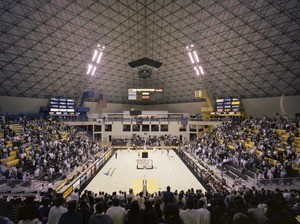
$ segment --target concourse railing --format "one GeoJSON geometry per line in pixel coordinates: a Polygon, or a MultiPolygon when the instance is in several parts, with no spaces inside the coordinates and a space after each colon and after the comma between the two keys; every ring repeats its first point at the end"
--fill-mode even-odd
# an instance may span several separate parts
{"type": "Polygon", "coordinates": [[[273,189],[298,189],[299,191],[300,187],[300,177],[296,177],[292,178],[282,178],[264,179],[255,179],[255,186],[260,187],[258,188],[273,189]]]}

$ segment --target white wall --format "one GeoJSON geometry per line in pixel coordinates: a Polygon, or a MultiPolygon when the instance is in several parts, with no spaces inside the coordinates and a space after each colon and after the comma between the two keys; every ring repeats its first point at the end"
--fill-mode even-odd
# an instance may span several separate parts
{"type": "MultiPolygon", "coordinates": [[[[134,105],[134,106],[126,104],[125,104],[107,103],[107,108],[105,108],[101,111],[104,113],[121,113],[124,111],[129,111],[132,107],[136,110],[144,110],[144,106],[142,105],[134,105]]],[[[84,102],[84,106],[86,107],[90,107],[90,113],[98,113],[99,111],[99,103],[95,102],[84,102]]]]}
{"type": "MultiPolygon", "coordinates": [[[[105,124],[111,124],[112,126],[112,131],[110,132],[106,132],[104,131],[105,129],[103,124],[102,129],[102,139],[104,140],[108,140],[110,135],[115,138],[122,137],[122,136],[131,138],[133,133],[142,137],[149,137],[149,135],[154,136],[159,136],[167,134],[170,134],[174,136],[178,136],[182,135],[182,137],[188,139],[188,134],[189,134],[188,130],[185,132],[179,132],[179,128],[180,124],[179,122],[168,122],[164,121],[164,122],[153,121],[149,122],[145,121],[142,123],[145,125],[149,124],[150,131],[151,129],[151,124],[155,124],[159,125],[164,124],[168,125],[168,132],[164,132],[158,131],[157,132],[151,131],[144,132],[141,127],[140,131],[136,132],[135,131],[127,132],[123,132],[123,125],[128,124],[132,124],[129,122],[121,122],[117,121],[115,122],[105,122],[105,124]]],[[[137,123],[133,122],[132,125],[137,123]]]]}
{"type": "Polygon", "coordinates": [[[0,96],[0,113],[37,113],[40,111],[40,107],[48,105],[49,99],[34,98],[16,97],[0,96]]]}
{"type": "Polygon", "coordinates": [[[300,113],[300,96],[289,96],[287,97],[278,97],[262,98],[246,99],[242,99],[241,101],[247,115],[250,115],[254,117],[260,117],[265,115],[270,116],[277,112],[278,113],[283,115],[287,115],[290,118],[294,118],[295,113],[300,113]]]}
{"type": "Polygon", "coordinates": [[[162,110],[167,111],[170,113],[191,113],[189,114],[201,113],[201,107],[203,107],[207,106],[207,103],[205,102],[194,102],[190,103],[185,103],[167,104],[149,105],[147,105],[145,106],[147,111],[155,110],[157,111],[162,110]]]}
{"type": "MultiPolygon", "coordinates": [[[[300,113],[300,95],[296,96],[278,97],[264,98],[246,99],[242,99],[242,104],[247,114],[255,117],[259,117],[265,115],[271,116],[276,112],[287,115],[292,118],[295,113],[300,113]]],[[[192,114],[196,113],[200,113],[202,106],[207,106],[205,102],[195,102],[191,103],[166,104],[156,105],[134,105],[120,104],[108,103],[107,108],[103,109],[103,113],[122,113],[123,111],[127,111],[133,108],[137,110],[141,110],[154,111],[156,110],[161,111],[161,110],[168,111],[171,113],[188,113],[192,114]]],[[[16,112],[21,113],[39,113],[40,107],[48,105],[49,99],[33,98],[18,97],[0,96],[0,113],[12,113],[16,112]]],[[[91,111],[90,113],[95,115],[95,117],[98,117],[98,113],[99,107],[96,102],[85,102],[84,105],[90,107],[91,111]]]]}

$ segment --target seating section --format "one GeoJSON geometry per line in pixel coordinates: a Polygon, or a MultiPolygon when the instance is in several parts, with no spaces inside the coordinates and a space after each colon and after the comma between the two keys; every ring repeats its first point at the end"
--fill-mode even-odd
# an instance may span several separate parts
{"type": "Polygon", "coordinates": [[[0,141],[0,146],[5,148],[0,154],[1,163],[8,168],[1,172],[1,175],[9,179],[22,179],[26,175],[30,179],[34,179],[46,181],[56,181],[63,179],[77,167],[84,166],[94,160],[93,156],[99,156],[98,153],[102,150],[100,142],[95,143],[85,132],[57,121],[52,121],[40,119],[36,120],[27,120],[23,118],[20,124],[9,123],[3,126],[3,137],[0,141]]]}
{"type": "Polygon", "coordinates": [[[299,128],[296,127],[296,124],[284,117],[276,117],[272,118],[264,117],[263,118],[233,119],[218,126],[212,130],[203,133],[191,147],[186,149],[195,154],[200,160],[205,160],[211,165],[217,165],[217,168],[223,172],[225,171],[226,175],[232,179],[239,177],[246,181],[250,178],[255,179],[257,174],[261,173],[264,177],[269,179],[276,178],[294,177],[299,175],[300,171],[299,167],[300,161],[299,157],[297,156],[300,151],[300,145],[299,128]]]}

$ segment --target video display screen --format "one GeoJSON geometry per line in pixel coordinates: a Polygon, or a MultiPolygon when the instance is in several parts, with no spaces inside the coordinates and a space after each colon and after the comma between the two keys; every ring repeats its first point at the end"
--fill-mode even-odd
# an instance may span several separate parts
{"type": "Polygon", "coordinates": [[[240,99],[236,98],[224,98],[222,99],[218,99],[216,100],[217,110],[215,111],[220,112],[236,112],[240,111],[240,99]]]}
{"type": "Polygon", "coordinates": [[[66,98],[57,98],[54,97],[50,98],[50,112],[61,112],[74,113],[75,111],[75,104],[74,99],[66,98]]]}

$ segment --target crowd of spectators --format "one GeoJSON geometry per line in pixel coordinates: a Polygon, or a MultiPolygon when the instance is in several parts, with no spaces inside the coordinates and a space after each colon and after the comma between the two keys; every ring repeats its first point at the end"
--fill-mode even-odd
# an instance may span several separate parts
{"type": "Polygon", "coordinates": [[[0,219],[10,220],[14,223],[59,224],[101,224],[105,223],[114,224],[149,224],[168,223],[175,224],[242,224],[292,224],[297,223],[296,218],[300,213],[300,204],[299,191],[295,190],[286,191],[274,190],[275,191],[251,188],[240,191],[222,192],[208,190],[204,192],[192,188],[186,191],[174,191],[168,186],[166,190],[162,192],[157,192],[153,194],[143,193],[134,194],[131,189],[127,192],[120,191],[110,194],[102,192],[96,193],[89,191],[85,191],[80,194],[76,189],[66,200],[59,194],[52,193],[44,196],[40,202],[33,197],[2,199],[0,201],[0,219]]]}
{"type": "Polygon", "coordinates": [[[209,131],[203,133],[201,137],[194,143],[189,143],[185,144],[185,150],[197,156],[198,159],[210,165],[221,165],[232,164],[240,168],[241,172],[244,170],[251,170],[257,174],[258,179],[268,179],[293,177],[298,176],[298,169],[300,162],[300,154],[297,153],[294,137],[299,137],[299,133],[296,124],[290,121],[285,117],[275,117],[273,118],[263,117],[261,118],[249,118],[245,119],[239,118],[225,122],[209,131]],[[282,130],[285,133],[283,138],[282,130]]]}
{"type": "Polygon", "coordinates": [[[52,181],[64,178],[69,173],[95,160],[96,157],[102,149],[100,143],[92,141],[86,134],[84,131],[80,131],[76,127],[72,127],[58,121],[46,120],[47,119],[31,120],[24,119],[21,120],[22,129],[16,133],[12,128],[12,124],[9,123],[2,126],[4,136],[0,140],[0,158],[2,163],[0,167],[0,172],[1,178],[9,179],[32,180],[30,179],[52,181]],[[12,151],[16,151],[16,159],[20,160],[15,166],[9,167],[5,166],[6,159],[7,159],[12,151]]]}
{"type": "Polygon", "coordinates": [[[163,140],[165,146],[178,146],[180,142],[178,136],[168,134],[170,135],[167,135],[167,134],[162,136],[161,137],[162,141],[163,140]]]}
{"type": "MultiPolygon", "coordinates": [[[[191,223],[232,224],[245,223],[258,224],[297,223],[295,217],[300,214],[300,195],[298,190],[270,190],[251,188],[242,189],[238,191],[225,189],[220,185],[204,192],[200,190],[172,191],[169,186],[166,191],[152,194],[144,193],[133,194],[132,189],[128,193],[120,191],[111,194],[102,192],[97,193],[85,191],[80,194],[76,189],[67,200],[50,189],[42,194],[42,200],[33,197],[21,198],[1,198],[0,203],[0,220],[10,220],[14,223],[57,224],[72,223],[76,224],[119,223],[182,223],[187,224],[191,223]]],[[[195,155],[199,160],[207,164],[220,165],[231,163],[243,168],[255,171],[260,177],[266,179],[292,177],[297,175],[293,166],[300,163],[300,158],[297,154],[294,138],[299,137],[298,128],[284,117],[235,119],[228,121],[205,133],[195,143],[185,144],[185,150],[195,155]],[[277,130],[284,130],[288,138],[283,138],[277,130]],[[266,158],[271,159],[277,163],[271,164],[266,158]],[[249,148],[249,142],[253,143],[249,148]]],[[[4,135],[0,142],[0,158],[4,160],[9,157],[10,153],[17,148],[18,165],[8,169],[1,165],[0,170],[1,178],[19,179],[26,180],[26,178],[53,181],[63,177],[69,172],[75,170],[81,165],[94,161],[96,155],[101,149],[100,145],[92,141],[81,131],[57,121],[45,120],[39,120],[29,121],[25,119],[21,121],[23,129],[17,133],[13,131],[10,124],[3,125],[4,135]],[[30,150],[25,152],[29,146],[30,150]]],[[[166,135],[160,138],[168,146],[180,141],[174,136],[166,135]]],[[[213,186],[220,184],[208,172],[207,179],[213,186]]]]}

